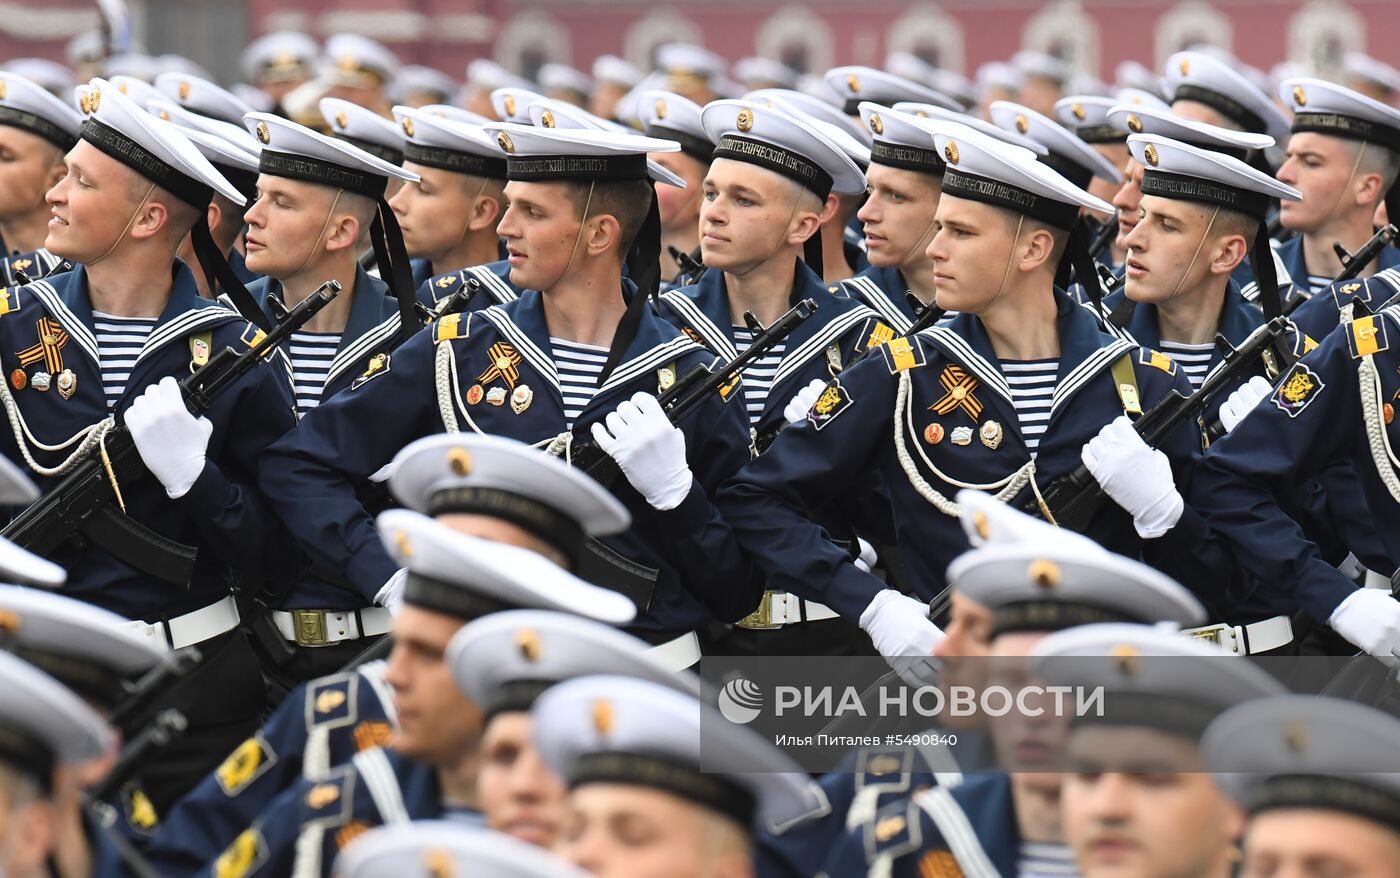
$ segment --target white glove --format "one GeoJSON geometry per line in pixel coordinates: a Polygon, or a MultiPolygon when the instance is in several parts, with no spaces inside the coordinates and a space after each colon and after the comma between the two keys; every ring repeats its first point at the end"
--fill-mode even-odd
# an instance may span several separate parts
{"type": "Polygon", "coordinates": [[[857,537],[859,549],[859,556],[854,562],[855,566],[865,572],[869,573],[878,561],[878,555],[872,544],[867,541],[863,538],[857,537]]]}
{"type": "Polygon", "coordinates": [[[407,568],[401,568],[395,572],[381,588],[375,596],[374,603],[389,610],[392,615],[397,615],[403,604],[403,594],[408,573],[407,568]]]}
{"type": "Polygon", "coordinates": [[[169,498],[176,499],[187,493],[204,469],[207,448],[213,427],[207,418],[194,416],[187,409],[175,378],[167,376],[158,383],[147,388],[125,413],[124,422],[145,465],[164,487],[169,498]]]}
{"type": "Polygon", "coordinates": [[[1176,489],[1169,461],[1163,453],[1148,446],[1137,433],[1126,416],[1120,416],[1103,428],[1082,450],[1081,457],[1084,464],[1110,498],[1133,516],[1135,529],[1144,540],[1161,537],[1176,524],[1184,509],[1184,500],[1176,489]]]}
{"type": "Polygon", "coordinates": [[[875,647],[905,683],[915,687],[936,685],[938,677],[938,664],[932,653],[934,648],[944,637],[944,633],[928,619],[929,605],[891,589],[885,589],[878,593],[861,615],[858,625],[869,634],[875,647]]]}
{"type": "Polygon", "coordinates": [[[784,417],[787,424],[795,423],[806,419],[808,413],[821,395],[828,382],[819,379],[815,379],[796,393],[784,409],[784,417]]]}
{"type": "Polygon", "coordinates": [[[1400,663],[1400,602],[1381,589],[1359,588],[1340,603],[1329,618],[1328,623],[1336,632],[1363,651],[1392,665],[1400,663]]]}
{"type": "Polygon", "coordinates": [[[1250,380],[1232,392],[1219,410],[1219,417],[1227,433],[1232,431],[1236,425],[1264,399],[1272,394],[1273,386],[1263,376],[1252,376],[1250,380]]]}
{"type": "Polygon", "coordinates": [[[601,449],[615,459],[627,479],[654,509],[667,510],[677,507],[689,493],[693,478],[687,462],[684,435],[669,420],[655,397],[639,391],[630,400],[622,403],[600,423],[594,423],[591,428],[593,438],[601,449]]]}

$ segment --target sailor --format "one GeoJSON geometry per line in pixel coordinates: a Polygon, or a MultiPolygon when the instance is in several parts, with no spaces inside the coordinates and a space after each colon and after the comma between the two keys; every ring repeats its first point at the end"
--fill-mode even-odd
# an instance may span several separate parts
{"type": "Polygon", "coordinates": [[[708,496],[748,455],[742,410],[714,393],[679,427],[673,426],[654,397],[695,366],[714,359],[688,338],[650,312],[646,302],[657,278],[659,229],[650,180],[679,181],[646,159],[646,153],[679,149],[673,142],[603,131],[532,128],[502,124],[488,130],[507,160],[509,206],[498,228],[510,248],[511,278],[528,291],[502,307],[446,317],[396,350],[390,362],[312,413],[261,459],[265,489],[287,520],[297,521],[308,552],[319,564],[347,576],[367,600],[379,593],[396,569],[378,546],[369,518],[353,493],[411,439],[447,428],[509,436],[573,460],[590,437],[619,464],[626,478],[610,486],[633,512],[634,529],[587,553],[589,580],[628,591],[644,609],[634,629],[655,642],[674,642],[679,653],[698,658],[695,631],[708,617],[739,619],[757,603],[756,579],[708,496]],[[629,279],[621,278],[624,253],[633,252],[629,279]]]}
{"type": "MultiPolygon", "coordinates": [[[[171,812],[148,850],[155,864],[172,873],[189,873],[229,845],[276,797],[303,777],[317,781],[367,747],[380,743],[397,722],[391,688],[384,682],[385,662],[363,654],[352,669],[305,683],[288,696],[258,732],[243,743],[171,812]]],[[[627,528],[628,514],[618,501],[586,476],[520,443],[498,437],[467,433],[426,437],[405,447],[393,460],[388,481],[391,494],[406,508],[431,516],[459,533],[527,550],[569,569],[581,538],[603,536],[627,528]]],[[[521,598],[521,606],[554,606],[521,598]]]]}
{"type": "Polygon", "coordinates": [[[1227,129],[1269,135],[1280,146],[1288,141],[1289,123],[1285,115],[1262,90],[1225,60],[1208,52],[1192,50],[1177,52],[1166,60],[1162,85],[1172,111],[1177,115],[1227,129]]]}
{"type": "Polygon", "coordinates": [[[254,111],[252,107],[232,93],[207,79],[178,73],[164,73],[157,77],[154,83],[155,87],[186,110],[204,116],[239,126],[245,114],[254,111]]]}
{"type": "Polygon", "coordinates": [[[278,31],[263,35],[249,43],[240,56],[240,69],[246,81],[261,89],[275,105],[272,112],[282,115],[281,103],[286,94],[315,75],[315,65],[321,50],[315,40],[303,33],[292,31],[278,31]]]}
{"type": "Polygon", "coordinates": [[[703,182],[710,165],[715,144],[702,122],[702,108],[680,95],[660,90],[644,90],[638,95],[637,105],[644,132],[649,136],[679,142],[681,151],[673,153],[655,153],[652,159],[686,182],[684,189],[669,187],[657,193],[661,225],[662,292],[695,282],[704,263],[699,244],[699,216],[704,197],[703,182]],[[686,261],[675,254],[684,254],[686,261]]]}
{"type": "Polygon", "coordinates": [[[680,94],[698,105],[703,106],[720,97],[719,81],[723,79],[728,65],[724,58],[714,52],[700,46],[683,43],[666,43],[657,47],[654,54],[657,67],[667,78],[663,88],[674,93],[680,94]]]}
{"type": "Polygon", "coordinates": [[[587,73],[557,62],[550,62],[541,66],[538,75],[538,81],[545,96],[553,99],[565,101],[581,108],[586,107],[594,87],[594,80],[587,73]]]}
{"type": "Polygon", "coordinates": [[[397,74],[399,62],[394,53],[381,43],[369,37],[352,33],[338,33],[330,37],[324,45],[323,60],[332,86],[324,96],[344,100],[384,117],[389,115],[390,104],[385,92],[397,74]]]}
{"type": "Polygon", "coordinates": [[[490,95],[495,91],[502,88],[516,88],[531,90],[535,87],[531,82],[507,70],[496,62],[483,58],[478,58],[470,62],[466,68],[465,96],[461,103],[465,109],[480,116],[497,120],[490,95]]]}
{"type": "Polygon", "coordinates": [[[1024,50],[1016,53],[1011,60],[1011,65],[1019,75],[1018,97],[1010,98],[1046,116],[1052,116],[1056,102],[1062,98],[1072,78],[1073,71],[1067,62],[1056,56],[1042,51],[1024,50]]]}
{"type": "Polygon", "coordinates": [[[450,102],[458,95],[459,85],[452,77],[434,68],[421,65],[406,65],[399,70],[390,91],[394,103],[415,108],[431,105],[445,104],[450,102]]]}
{"type": "Polygon", "coordinates": [[[618,101],[628,92],[638,87],[643,78],[643,72],[627,61],[615,55],[605,54],[595,58],[591,71],[594,82],[594,87],[587,108],[592,114],[605,119],[614,119],[618,101]]]}
{"type": "Polygon", "coordinates": [[[44,248],[50,211],[44,194],[66,174],[62,156],[77,142],[83,117],[71,103],[61,100],[16,73],[0,71],[0,145],[12,158],[0,165],[0,249],[5,257],[0,266],[0,282],[9,287],[17,284],[16,270],[34,279],[47,275],[61,260],[44,248]]]}

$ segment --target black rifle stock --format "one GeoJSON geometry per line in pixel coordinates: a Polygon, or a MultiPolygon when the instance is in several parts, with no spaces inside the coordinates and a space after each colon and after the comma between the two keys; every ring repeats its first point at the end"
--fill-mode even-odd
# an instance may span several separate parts
{"type": "MultiPolygon", "coordinates": [[[[59,483],[24,510],[0,532],[3,537],[36,554],[49,558],[67,541],[91,523],[114,503],[125,509],[119,486],[136,482],[149,474],[129,433],[121,424],[108,433],[103,443],[80,462],[59,483]]],[[[278,345],[287,340],[337,295],[342,285],[331,279],[289,311],[279,311],[279,322],[243,353],[227,347],[179,383],[188,411],[197,415],[206,412],[217,398],[241,377],[270,356],[278,345]]]]}
{"type": "MultiPolygon", "coordinates": [[[[1134,423],[1134,429],[1149,447],[1158,448],[1174,430],[1190,419],[1198,417],[1217,398],[1235,386],[1237,378],[1287,333],[1291,325],[1285,318],[1277,317],[1258,329],[1237,348],[1230,352],[1220,366],[1210,374],[1200,388],[1187,397],[1173,389],[1134,423]]],[[[1041,494],[1042,502],[1033,497],[1022,507],[1027,513],[1040,516],[1063,527],[1084,532],[1103,502],[1105,494],[1086,466],[1082,466],[1054,480],[1041,494]]]]}
{"type": "MultiPolygon", "coordinates": [[[[672,424],[679,424],[700,407],[710,396],[728,386],[733,390],[741,373],[789,335],[816,311],[817,305],[814,299],[804,299],[794,306],[754,339],[751,345],[728,362],[717,366],[702,364],[695,367],[659,396],[658,400],[672,424]]],[[[572,454],[573,465],[584,472],[604,487],[611,487],[622,475],[616,461],[590,441],[575,445],[572,454]]]]}

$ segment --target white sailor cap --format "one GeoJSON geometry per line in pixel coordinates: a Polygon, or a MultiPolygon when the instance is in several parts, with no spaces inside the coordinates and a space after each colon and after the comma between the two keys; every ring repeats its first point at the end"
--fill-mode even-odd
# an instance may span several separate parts
{"type": "Polygon", "coordinates": [[[267,112],[273,109],[275,103],[268,94],[257,87],[244,83],[235,83],[229,87],[229,91],[257,112],[267,112]]]}
{"type": "Polygon", "coordinates": [[[1054,106],[1056,117],[1060,124],[1074,132],[1076,137],[1088,144],[1123,143],[1126,139],[1126,133],[1113,126],[1108,119],[1109,112],[1118,102],[1117,98],[1092,95],[1074,95],[1060,99],[1054,106]]]}
{"type": "Polygon", "coordinates": [[[1400,92],[1400,71],[1388,64],[1366,54],[1357,52],[1348,52],[1343,58],[1342,70],[1346,78],[1351,81],[1358,81],[1376,86],[1387,92],[1400,92]]]}
{"type": "Polygon", "coordinates": [[[697,45],[673,42],[661,45],[656,49],[655,56],[657,67],[670,76],[685,77],[696,77],[706,80],[713,76],[723,74],[728,63],[718,54],[697,45]]]}
{"type": "Polygon", "coordinates": [[[592,783],[634,785],[659,789],[722,814],[753,831],[781,823],[808,812],[816,803],[808,778],[788,756],[750,728],[727,721],[710,703],[649,681],[617,676],[593,676],[564,681],[543,694],[532,709],[532,738],[543,761],[573,788],[592,783]]]}
{"type": "Polygon", "coordinates": [[[638,129],[641,127],[639,102],[639,95],[646,90],[668,89],[669,78],[664,73],[654,72],[645,76],[639,84],[619,98],[613,112],[614,119],[627,126],[638,129]]]}
{"type": "Polygon", "coordinates": [[[100,68],[104,77],[111,81],[116,81],[117,77],[125,76],[149,84],[158,73],[156,59],[149,55],[137,52],[124,52],[110,55],[101,60],[100,68]]]}
{"type": "Polygon", "coordinates": [[[1274,200],[1299,201],[1303,197],[1299,191],[1229,155],[1180,142],[1155,134],[1133,134],[1127,140],[1133,156],[1145,169],[1140,188],[1144,194],[1182,200],[1191,200],[1228,208],[1261,220],[1270,212],[1274,200]]]}
{"type": "Polygon", "coordinates": [[[227,149],[236,149],[252,155],[255,160],[261,149],[261,143],[243,127],[241,117],[238,123],[232,123],[191,112],[169,99],[153,99],[146,104],[147,111],[166,121],[171,122],[187,132],[191,130],[202,132],[222,141],[227,149]]]}
{"type": "Polygon", "coordinates": [[[55,96],[39,85],[13,71],[0,71],[0,124],[22,129],[45,139],[65,152],[75,144],[80,134],[83,116],[73,105],[55,96]]]}
{"type": "Polygon", "coordinates": [[[47,672],[84,698],[107,709],[112,709],[128,694],[125,682],[173,659],[163,638],[152,639],[133,632],[125,618],[82,601],[44,590],[0,584],[0,647],[47,672]]]}
{"type": "MultiPolygon", "coordinates": [[[[251,113],[244,117],[244,125],[262,145],[260,156],[260,172],[344,189],[375,200],[382,199],[389,179],[417,181],[419,176],[366,151],[350,139],[327,136],[279,116],[261,113],[251,113]]],[[[382,119],[392,129],[402,144],[400,128],[382,119]]],[[[335,117],[335,127],[339,127],[340,117],[335,117]]]]}
{"type": "Polygon", "coordinates": [[[240,68],[245,78],[252,83],[268,83],[293,80],[309,77],[320,52],[319,44],[307,34],[294,31],[277,31],[263,35],[249,44],[240,55],[240,68]]]}
{"type": "Polygon", "coordinates": [[[256,200],[257,178],[260,172],[260,144],[242,128],[212,119],[205,119],[205,125],[196,126],[185,121],[194,114],[176,115],[180,108],[172,104],[152,101],[147,109],[160,118],[177,125],[183,133],[223,176],[241,192],[250,204],[256,200]],[[213,126],[219,126],[227,131],[212,131],[213,126]]]}
{"type": "Polygon", "coordinates": [[[1102,712],[1089,711],[1073,720],[1077,726],[1123,726],[1148,727],[1198,741],[1211,722],[1226,711],[1244,702],[1286,693],[1286,687],[1257,664],[1236,658],[1232,653],[1202,639],[1150,625],[1119,623],[1100,623],[1074,627],[1053,633],[1032,648],[1032,671],[1036,677],[1052,683],[1103,691],[1102,712]]]}
{"type": "Polygon", "coordinates": [[[571,92],[585,97],[592,92],[594,85],[592,77],[582,71],[567,65],[555,62],[550,62],[541,66],[537,77],[540,87],[547,92],[571,92]]]}
{"type": "Polygon", "coordinates": [[[681,151],[705,165],[709,164],[715,146],[704,127],[702,120],[702,108],[689,99],[668,91],[650,89],[640,92],[637,101],[638,116],[643,130],[649,136],[675,141],[681,146],[681,151]]]}
{"type": "Polygon", "coordinates": [[[376,528],[386,549],[397,564],[408,571],[403,593],[404,603],[467,621],[510,609],[537,608],[569,612],[611,624],[623,625],[633,619],[637,610],[632,601],[620,593],[589,584],[537,552],[460,533],[427,515],[407,509],[390,509],[377,516],[376,528]]]}
{"type": "Polygon", "coordinates": [[[795,91],[829,104],[839,109],[842,104],[841,96],[826,83],[825,79],[820,76],[809,73],[804,73],[799,76],[795,91]]]}
{"type": "Polygon", "coordinates": [[[746,57],[736,62],[732,69],[733,76],[745,85],[750,87],[756,84],[782,88],[795,88],[798,72],[780,61],[764,57],[746,57]]]}
{"type": "Polygon", "coordinates": [[[514,440],[485,434],[455,433],[430,436],[414,441],[397,453],[391,464],[388,485],[393,496],[406,507],[429,515],[462,512],[506,518],[569,556],[576,554],[584,536],[595,537],[621,532],[629,527],[631,519],[627,509],[613,495],[583,473],[552,456],[514,440]]]}
{"type": "Polygon", "coordinates": [[[1263,150],[1273,145],[1273,139],[1269,135],[1227,129],[1179,116],[1168,109],[1145,106],[1120,104],[1111,108],[1108,116],[1110,124],[1126,134],[1153,134],[1214,151],[1242,160],[1246,158],[1250,150],[1263,150]]]}
{"type": "Polygon", "coordinates": [[[932,65],[914,53],[906,51],[894,51],[887,54],[883,70],[895,76],[925,84],[933,69],[932,65]]]}
{"type": "Polygon", "coordinates": [[[1289,122],[1267,94],[1225,60],[1203,51],[1186,51],[1174,54],[1167,60],[1163,85],[1169,101],[1193,101],[1210,107],[1245,131],[1269,135],[1281,144],[1289,135],[1289,122]]]}
{"type": "Polygon", "coordinates": [[[869,148],[872,139],[870,132],[856,119],[842,111],[840,97],[823,83],[823,88],[831,99],[815,96],[807,92],[778,88],[760,89],[745,94],[742,99],[746,101],[757,101],[790,113],[799,113],[838,127],[869,148]]]}
{"type": "Polygon", "coordinates": [[[648,178],[684,189],[686,181],[645,157],[649,152],[679,152],[681,147],[674,141],[598,129],[554,129],[504,123],[483,126],[486,134],[493,138],[506,157],[508,179],[528,181],[549,180],[616,180],[648,178]]]}
{"type": "Polygon", "coordinates": [[[204,67],[190,58],[172,53],[167,53],[154,57],[154,73],[152,77],[153,84],[161,75],[169,73],[191,76],[207,80],[212,79],[212,74],[204,67]]]}
{"type": "MultiPolygon", "coordinates": [[[[208,205],[213,191],[240,206],[247,202],[238,189],[220,174],[177,126],[152,115],[110,83],[100,78],[90,81],[86,99],[90,112],[81,129],[82,138],[104,153],[128,166],[147,179],[163,187],[185,202],[202,210],[208,205]]],[[[150,89],[157,99],[161,94],[150,89]]]]}
{"type": "Polygon", "coordinates": [[[342,33],[331,36],[326,42],[324,48],[324,63],[333,79],[343,84],[356,87],[367,87],[387,83],[395,77],[400,65],[394,53],[380,42],[359,34],[342,33]]]}
{"type": "Polygon", "coordinates": [[[960,112],[963,108],[957,101],[915,81],[870,67],[848,66],[827,70],[825,81],[840,95],[845,113],[854,116],[861,101],[869,101],[890,106],[898,102],[909,102],[929,104],[960,112]]]}
{"type": "Polygon", "coordinates": [[[358,836],[337,855],[332,873],[341,878],[450,878],[455,875],[497,878],[586,878],[589,874],[543,849],[505,834],[455,821],[417,821],[376,827],[358,836]]]}
{"type": "Polygon", "coordinates": [[[391,86],[390,91],[400,103],[415,95],[435,95],[438,101],[449,101],[458,91],[458,83],[449,75],[436,69],[422,65],[408,65],[401,68],[391,86]]]}
{"type": "Polygon", "coordinates": [[[506,165],[495,143],[486,135],[479,124],[463,123],[424,108],[417,109],[405,106],[395,106],[392,111],[406,138],[404,153],[405,161],[458,173],[500,180],[505,179],[506,165]]]}
{"type": "Polygon", "coordinates": [[[1094,76],[1081,72],[1073,75],[1065,85],[1065,90],[1072,94],[1107,96],[1111,95],[1113,91],[1111,86],[1094,76]]]}
{"type": "Polygon", "coordinates": [[[1293,112],[1292,133],[1313,132],[1349,139],[1369,141],[1400,154],[1400,111],[1341,85],[1316,78],[1299,78],[1284,81],[1279,88],[1279,96],[1293,112]]]}
{"type": "Polygon", "coordinates": [[[799,116],[779,109],[740,100],[720,100],[709,103],[702,111],[702,121],[709,136],[717,145],[713,158],[726,158],[764,167],[799,183],[824,199],[829,194],[857,194],[865,190],[864,176],[855,162],[837,145],[799,116]]]}
{"type": "Polygon", "coordinates": [[[1251,816],[1270,810],[1293,809],[1337,811],[1368,819],[1400,835],[1400,763],[1395,742],[1400,741],[1400,719],[1373,707],[1332,697],[1297,695],[1282,695],[1235,707],[1217,719],[1207,731],[1201,746],[1208,766],[1221,788],[1247,808],[1251,816]]]}
{"type": "Polygon", "coordinates": [[[0,702],[0,760],[36,780],[46,793],[52,787],[54,768],[90,761],[102,755],[111,736],[109,728],[95,710],[57,680],[14,655],[0,651],[0,676],[6,696],[0,702]]]}
{"type": "Polygon", "coordinates": [[[214,83],[197,77],[166,72],[156,78],[155,87],[189,111],[238,125],[246,113],[254,112],[253,108],[229,91],[214,83]]]}
{"type": "Polygon", "coordinates": [[[1113,97],[1114,105],[1126,105],[1166,111],[1170,110],[1169,104],[1153,92],[1130,87],[1120,89],[1115,92],[1113,97]]]}
{"type": "Polygon", "coordinates": [[[962,524],[975,548],[952,560],[946,574],[954,590],[993,610],[997,630],[1056,630],[1082,624],[1110,621],[1148,623],[1171,621],[1186,626],[1204,623],[1205,609],[1185,588],[1149,566],[1108,552],[1086,537],[1033,518],[984,493],[964,489],[957,494],[962,524]]]}
{"type": "Polygon", "coordinates": [[[1114,80],[1115,84],[1119,90],[1128,89],[1134,89],[1160,96],[1161,86],[1161,78],[1157,73],[1136,60],[1127,60],[1118,64],[1115,69],[1114,80]]]}
{"type": "Polygon", "coordinates": [[[106,39],[100,30],[94,29],[81,32],[72,37],[65,46],[65,57],[71,66],[100,61],[106,53],[106,39]]]}
{"type": "Polygon", "coordinates": [[[504,87],[493,90],[490,94],[491,105],[501,121],[525,125],[531,124],[528,109],[531,104],[547,97],[529,87],[504,87]]]}
{"type": "Polygon", "coordinates": [[[144,107],[148,101],[168,97],[144,79],[125,74],[119,74],[111,77],[108,81],[123,95],[129,98],[139,106],[144,107]]]}
{"type": "Polygon", "coordinates": [[[609,83],[629,89],[638,86],[643,78],[643,72],[634,65],[615,55],[607,54],[596,57],[592,67],[592,75],[595,81],[602,83],[609,83]]]}
{"type": "Polygon", "coordinates": [[[1283,61],[1270,68],[1269,75],[1272,85],[1268,93],[1277,93],[1279,87],[1285,80],[1309,77],[1313,75],[1311,69],[1306,65],[1292,61],[1283,61]]]}
{"type": "Polygon", "coordinates": [[[466,78],[468,84],[484,91],[490,92],[500,89],[516,89],[530,91],[535,88],[533,83],[511,72],[499,64],[488,59],[475,59],[466,66],[466,78]]]}
{"type": "Polygon", "coordinates": [[[871,147],[865,143],[863,138],[858,138],[851,135],[845,126],[839,126],[796,110],[792,115],[808,123],[812,128],[832,142],[864,172],[871,162],[871,147]]]}
{"type": "Polygon", "coordinates": [[[1011,57],[1011,64],[1024,76],[1032,76],[1051,80],[1064,85],[1073,75],[1073,69],[1063,60],[1046,52],[1031,50],[1021,50],[1011,57]]]}
{"type": "Polygon", "coordinates": [[[541,97],[531,101],[526,108],[528,123],[541,128],[579,129],[607,130],[622,133],[630,133],[630,129],[616,122],[597,116],[576,104],[561,99],[541,97]]]}
{"type": "Polygon", "coordinates": [[[1029,152],[1038,157],[1048,155],[1048,149],[1042,144],[1015,131],[1002,128],[974,115],[948,110],[940,106],[913,102],[900,102],[893,105],[892,109],[920,118],[927,119],[943,123],[953,123],[972,129],[980,135],[1029,152]]]}
{"type": "Polygon", "coordinates": [[[35,585],[47,588],[57,588],[66,580],[66,572],[62,567],[25,549],[6,539],[0,537],[0,582],[9,582],[35,585]]]}
{"type": "Polygon", "coordinates": [[[419,112],[430,114],[438,118],[444,118],[451,121],[471,125],[483,125],[490,124],[496,121],[485,116],[480,115],[451,104],[431,104],[417,108],[419,112]]]}
{"type": "Polygon", "coordinates": [[[15,74],[32,82],[56,97],[66,96],[76,84],[73,73],[69,68],[48,59],[31,57],[11,59],[0,66],[0,70],[15,74]]]}
{"type": "Polygon", "coordinates": [[[994,61],[982,64],[978,69],[976,75],[976,84],[979,92],[984,93],[988,90],[995,88],[1014,92],[1018,91],[1024,83],[1024,78],[1020,71],[1014,66],[1004,62],[994,61]]]}
{"type": "Polygon", "coordinates": [[[390,164],[401,165],[404,158],[405,136],[399,124],[353,102],[337,98],[325,97],[318,102],[319,110],[334,138],[350,144],[390,164]]]}
{"type": "Polygon", "coordinates": [[[969,110],[977,103],[976,84],[969,78],[958,72],[941,68],[932,68],[927,81],[935,90],[956,100],[964,110],[969,110]]]}
{"type": "Polygon", "coordinates": [[[862,122],[873,136],[869,162],[934,175],[942,175],[947,165],[934,147],[932,131],[924,119],[871,102],[863,102],[858,106],[862,122]]]}
{"type": "Polygon", "coordinates": [[[486,714],[529,710],[541,694],[554,685],[577,677],[605,674],[646,680],[700,698],[704,687],[700,678],[689,671],[674,672],[671,664],[656,658],[649,643],[603,624],[573,615],[547,610],[518,610],[494,614],[469,623],[451,639],[445,657],[459,689],[486,714]]]}
{"type": "Polygon", "coordinates": [[[1028,107],[1011,102],[997,101],[989,105],[988,112],[994,124],[1006,130],[1013,130],[1042,144],[1049,152],[1039,160],[1058,172],[1077,187],[1087,187],[1095,176],[1113,183],[1121,183],[1123,179],[1120,171],[1084,141],[1063,126],[1028,107]]]}

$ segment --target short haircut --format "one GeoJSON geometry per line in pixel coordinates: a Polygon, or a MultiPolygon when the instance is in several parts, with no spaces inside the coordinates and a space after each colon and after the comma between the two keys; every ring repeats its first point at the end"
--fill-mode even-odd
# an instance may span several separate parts
{"type": "MultiPolygon", "coordinates": [[[[1379,174],[1381,178],[1380,195],[1377,200],[1382,202],[1386,193],[1396,180],[1400,170],[1400,155],[1393,150],[1375,142],[1364,142],[1364,150],[1357,165],[1357,174],[1362,175],[1373,173],[1379,174]]],[[[1363,149],[1363,143],[1352,141],[1353,156],[1363,149]]]]}
{"type": "MultiPolygon", "coordinates": [[[[1237,210],[1221,207],[1218,214],[1215,218],[1212,233],[1218,239],[1233,235],[1240,235],[1245,239],[1247,250],[1253,247],[1253,243],[1260,225],[1260,220],[1237,210]]],[[[1208,212],[1213,209],[1208,205],[1201,205],[1208,212]]]]}
{"type": "Polygon", "coordinates": [[[653,195],[652,184],[646,180],[628,180],[624,181],[564,181],[567,194],[574,208],[575,215],[581,223],[594,216],[609,215],[616,219],[620,228],[619,252],[625,256],[630,250],[645,221],[651,206],[653,195]]]}

